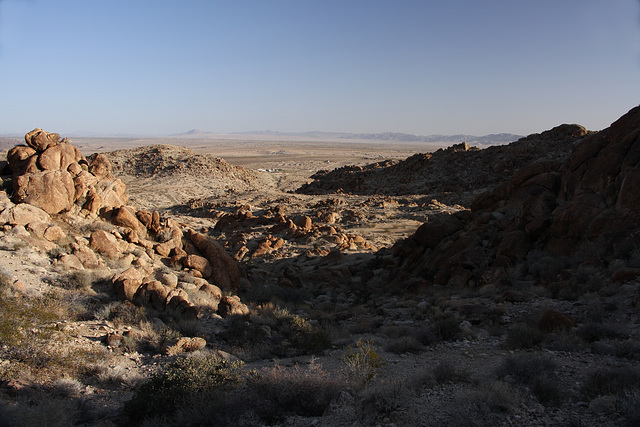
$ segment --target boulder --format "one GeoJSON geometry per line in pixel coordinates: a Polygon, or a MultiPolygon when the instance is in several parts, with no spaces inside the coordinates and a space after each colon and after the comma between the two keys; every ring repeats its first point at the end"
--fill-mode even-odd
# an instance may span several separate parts
{"type": "Polygon", "coordinates": [[[120,257],[120,253],[116,237],[114,235],[103,230],[96,230],[91,234],[90,239],[90,248],[94,250],[94,251],[111,259],[117,259],[120,257]]]}
{"type": "Polygon", "coordinates": [[[42,209],[50,214],[56,214],[60,212],[68,210],[73,206],[75,194],[75,187],[71,174],[65,170],[56,170],[31,173],[19,176],[14,180],[15,200],[19,203],[29,203],[42,209]]]}
{"type": "Polygon", "coordinates": [[[159,311],[165,310],[166,300],[170,290],[160,282],[155,280],[143,283],[137,290],[132,301],[139,305],[148,305],[159,311]]]}
{"type": "Polygon", "coordinates": [[[93,250],[86,246],[79,245],[75,243],[72,244],[73,254],[80,260],[83,265],[85,269],[94,269],[99,267],[100,265],[98,258],[93,250]]]}
{"type": "Polygon", "coordinates": [[[158,278],[161,283],[166,286],[170,289],[173,289],[177,287],[178,282],[178,278],[175,274],[170,272],[165,272],[167,273],[161,273],[158,278]]]}
{"type": "Polygon", "coordinates": [[[49,241],[54,242],[61,240],[67,237],[67,233],[60,227],[56,225],[52,225],[47,228],[46,229],[43,234],[44,238],[49,241]]]}
{"type": "Polygon", "coordinates": [[[212,273],[211,265],[207,259],[207,258],[197,255],[192,254],[182,258],[182,263],[183,267],[196,270],[200,272],[205,279],[210,277],[212,273]]]}
{"type": "Polygon", "coordinates": [[[27,203],[23,203],[3,210],[0,214],[0,224],[8,224],[13,226],[20,225],[24,226],[31,223],[51,223],[51,218],[49,214],[42,209],[33,205],[27,203]]]}
{"type": "Polygon", "coordinates": [[[210,237],[200,233],[190,230],[188,236],[192,242],[207,259],[211,266],[212,272],[210,277],[212,282],[228,290],[238,291],[241,277],[241,272],[238,263],[231,256],[227,254],[222,246],[216,241],[210,237]]]}
{"type": "Polygon", "coordinates": [[[36,128],[25,135],[25,141],[28,146],[32,148],[39,153],[44,152],[48,147],[56,145],[60,140],[60,135],[56,133],[50,133],[45,131],[40,128],[36,128]]]}
{"type": "Polygon", "coordinates": [[[140,270],[132,267],[113,277],[112,282],[114,286],[114,290],[118,298],[133,302],[135,296],[143,281],[144,275],[140,270]]]}
{"type": "Polygon", "coordinates": [[[133,209],[127,206],[122,206],[115,209],[112,217],[111,222],[115,225],[126,227],[136,232],[140,236],[144,238],[146,235],[146,229],[142,223],[138,219],[135,214],[133,209]]]}
{"type": "Polygon", "coordinates": [[[38,171],[36,151],[33,148],[26,146],[19,145],[14,147],[7,152],[7,161],[11,169],[13,174],[17,176],[38,171]]]}
{"type": "Polygon", "coordinates": [[[51,146],[50,146],[38,156],[38,165],[41,170],[66,170],[73,164],[78,164],[78,162],[84,158],[78,149],[67,141],[51,146]]]}
{"type": "Polygon", "coordinates": [[[228,317],[234,315],[242,316],[246,318],[250,318],[250,310],[246,305],[242,303],[239,297],[234,295],[235,296],[226,296],[221,298],[218,308],[218,314],[222,317],[228,317]]]}
{"type": "Polygon", "coordinates": [[[221,289],[217,286],[208,283],[204,283],[199,287],[199,291],[209,294],[210,296],[219,301],[222,299],[222,293],[221,289]]]}

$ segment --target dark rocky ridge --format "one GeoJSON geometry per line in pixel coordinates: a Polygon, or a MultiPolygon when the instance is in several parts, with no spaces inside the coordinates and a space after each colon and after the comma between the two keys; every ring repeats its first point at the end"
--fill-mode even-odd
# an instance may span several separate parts
{"type": "MultiPolygon", "coordinates": [[[[603,131],[588,136],[578,142],[566,160],[538,161],[520,169],[506,182],[477,197],[469,210],[462,211],[426,222],[410,237],[397,243],[393,252],[398,258],[399,282],[414,279],[423,284],[473,285],[477,286],[507,284],[514,279],[506,272],[541,251],[561,258],[567,267],[576,267],[585,263],[605,268],[615,261],[628,259],[633,251],[640,247],[640,215],[637,210],[640,193],[640,107],[636,107],[603,131]]],[[[567,270],[565,281],[573,274],[567,270]]],[[[543,282],[550,278],[535,277],[543,282]]]]}
{"type": "Polygon", "coordinates": [[[504,146],[495,146],[480,150],[463,143],[431,153],[414,155],[403,161],[397,162],[388,161],[364,166],[348,166],[330,171],[321,171],[312,176],[314,181],[299,188],[296,192],[304,194],[326,194],[338,192],[353,194],[407,195],[412,194],[430,194],[438,197],[443,193],[456,193],[456,203],[468,201],[479,192],[500,184],[511,177],[516,170],[532,162],[542,162],[550,160],[564,160],[569,154],[575,142],[588,133],[582,126],[565,124],[539,134],[534,134],[504,146]],[[472,192],[471,196],[459,198],[459,193],[472,192]]]}

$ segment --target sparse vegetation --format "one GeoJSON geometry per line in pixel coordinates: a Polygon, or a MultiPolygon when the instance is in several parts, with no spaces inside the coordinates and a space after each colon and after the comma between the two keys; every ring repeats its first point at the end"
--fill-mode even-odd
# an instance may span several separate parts
{"type": "Polygon", "coordinates": [[[533,348],[541,344],[544,337],[542,332],[535,326],[525,323],[519,323],[512,326],[507,333],[505,344],[508,348],[515,349],[528,349],[533,348]]]}
{"type": "Polygon", "coordinates": [[[212,354],[205,354],[179,358],[136,390],[133,398],[126,403],[124,410],[126,415],[133,421],[137,423],[146,419],[159,418],[175,413],[179,407],[189,407],[192,400],[204,399],[209,401],[213,404],[223,398],[225,391],[238,386],[243,382],[242,364],[237,362],[227,362],[212,354]]]}
{"type": "Polygon", "coordinates": [[[361,386],[368,384],[372,379],[381,373],[385,364],[384,360],[373,346],[373,340],[367,340],[359,339],[355,347],[348,347],[347,353],[344,360],[348,376],[361,386]]]}

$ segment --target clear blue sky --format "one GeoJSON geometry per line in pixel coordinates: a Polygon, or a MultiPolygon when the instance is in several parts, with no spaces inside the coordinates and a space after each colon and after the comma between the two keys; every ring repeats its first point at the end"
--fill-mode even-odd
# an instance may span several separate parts
{"type": "Polygon", "coordinates": [[[640,3],[636,0],[243,0],[0,0],[0,133],[25,133],[36,126],[63,134],[94,133],[170,134],[195,128],[217,132],[263,130],[296,131],[401,132],[420,134],[483,134],[505,132],[524,134],[543,131],[561,123],[577,123],[599,131],[640,102],[640,3]]]}

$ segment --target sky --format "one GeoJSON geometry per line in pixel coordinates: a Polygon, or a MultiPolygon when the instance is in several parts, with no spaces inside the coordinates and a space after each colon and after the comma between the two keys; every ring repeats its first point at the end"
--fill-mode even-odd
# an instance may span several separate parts
{"type": "Polygon", "coordinates": [[[636,0],[259,0],[0,0],[0,134],[23,134],[36,127],[66,135],[166,135],[197,129],[221,133],[266,130],[286,132],[322,131],[333,132],[401,132],[419,135],[443,134],[538,133],[562,123],[578,123],[593,131],[603,129],[640,102],[640,2],[636,0]]]}

